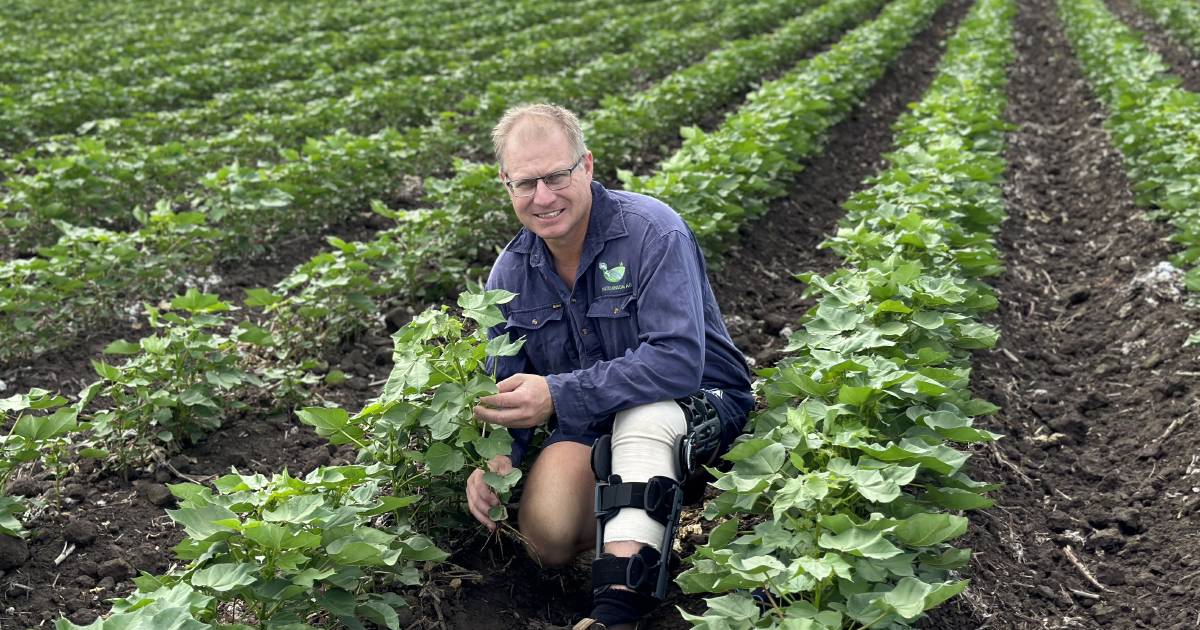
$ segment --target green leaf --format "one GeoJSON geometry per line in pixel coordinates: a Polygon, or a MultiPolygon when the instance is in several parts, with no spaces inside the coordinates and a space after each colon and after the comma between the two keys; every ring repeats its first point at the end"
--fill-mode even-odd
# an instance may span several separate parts
{"type": "Polygon", "coordinates": [[[479,439],[474,442],[475,449],[479,456],[485,460],[490,460],[495,456],[511,454],[513,440],[507,429],[503,427],[497,427],[487,436],[479,439]]]}
{"type": "Polygon", "coordinates": [[[859,527],[854,527],[836,535],[828,533],[822,534],[817,543],[822,547],[844,552],[863,557],[881,559],[890,558],[901,553],[901,550],[885,539],[880,532],[875,532],[859,527]]]}
{"type": "Polygon", "coordinates": [[[524,337],[515,341],[510,341],[510,335],[506,333],[492,338],[488,341],[485,352],[486,356],[493,357],[504,357],[517,355],[524,344],[524,337]]]}
{"type": "Polygon", "coordinates": [[[228,311],[230,309],[229,305],[221,301],[218,295],[202,293],[194,288],[189,288],[185,294],[174,298],[171,302],[171,307],[178,310],[183,310],[192,313],[208,313],[228,311]]]}
{"type": "Polygon", "coordinates": [[[786,460],[788,450],[780,443],[760,438],[738,442],[723,458],[737,464],[736,468],[739,473],[745,475],[755,475],[772,474],[778,472],[786,460]]]}
{"type": "Polygon", "coordinates": [[[19,418],[11,430],[12,434],[18,435],[35,444],[50,439],[68,434],[78,429],[77,414],[75,408],[63,408],[56,411],[51,415],[43,417],[24,415],[19,418]]]}
{"type": "Polygon", "coordinates": [[[920,547],[932,545],[961,536],[967,531],[968,521],[965,517],[946,514],[920,513],[903,520],[894,532],[897,538],[908,545],[920,547]]]}
{"type": "Polygon", "coordinates": [[[935,504],[949,509],[960,510],[982,509],[990,507],[994,504],[992,500],[975,492],[957,488],[943,488],[931,488],[922,497],[935,504]]]}
{"type": "Polygon", "coordinates": [[[244,302],[247,306],[256,307],[263,307],[272,305],[283,300],[283,296],[277,295],[264,288],[254,288],[245,290],[246,296],[244,302]]]}
{"type": "Polygon", "coordinates": [[[205,541],[216,536],[236,531],[233,527],[218,523],[228,520],[237,521],[237,515],[228,509],[217,505],[206,505],[199,507],[192,507],[175,510],[167,510],[168,515],[176,523],[183,526],[188,536],[199,541],[205,541]]]}
{"type": "Polygon", "coordinates": [[[268,510],[263,513],[263,520],[272,522],[295,523],[309,523],[317,521],[330,515],[330,510],[324,506],[325,498],[320,495],[294,495],[283,501],[276,509],[268,510]]]}
{"type": "Polygon", "coordinates": [[[500,495],[504,496],[518,483],[522,476],[522,471],[518,468],[514,468],[504,475],[500,475],[489,470],[484,475],[484,481],[500,495]]]}
{"type": "Polygon", "coordinates": [[[109,381],[118,382],[121,380],[122,373],[120,369],[103,362],[92,359],[91,362],[93,368],[99,376],[109,381]]]}
{"type": "Polygon", "coordinates": [[[430,446],[423,456],[429,469],[429,473],[434,476],[440,476],[452,472],[457,472],[465,466],[466,461],[462,452],[443,442],[436,442],[430,446]]]}
{"type": "Polygon", "coordinates": [[[190,582],[193,587],[205,588],[219,592],[225,592],[252,584],[256,581],[255,571],[257,570],[257,565],[249,563],[227,563],[214,565],[198,570],[192,574],[190,582]]]}
{"type": "Polygon", "coordinates": [[[141,349],[139,345],[120,339],[109,343],[103,350],[103,354],[108,354],[131,355],[139,353],[141,349]]]}
{"type": "Polygon", "coordinates": [[[473,320],[482,328],[489,328],[503,323],[507,320],[496,305],[506,303],[512,300],[517,294],[502,290],[494,290],[483,292],[470,291],[460,294],[458,304],[463,310],[463,316],[473,320]]]}

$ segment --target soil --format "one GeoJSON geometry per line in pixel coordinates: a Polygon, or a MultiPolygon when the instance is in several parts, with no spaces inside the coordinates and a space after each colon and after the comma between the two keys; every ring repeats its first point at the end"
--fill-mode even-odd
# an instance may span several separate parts
{"type": "Polygon", "coordinates": [[[1002,406],[987,428],[1007,435],[995,447],[975,453],[973,477],[1006,484],[993,495],[997,507],[970,515],[973,526],[964,544],[975,550],[968,593],[932,616],[927,628],[1194,628],[1200,604],[1193,580],[1199,575],[1196,475],[1199,352],[1180,347],[1200,315],[1185,308],[1171,283],[1147,283],[1144,278],[1171,253],[1167,226],[1146,221],[1133,205],[1121,159],[1102,127],[1104,118],[1065,42],[1051,1],[1023,1],[1017,18],[1018,58],[1010,75],[1008,119],[1017,126],[1009,137],[1006,203],[1010,215],[998,240],[1008,271],[994,282],[1001,303],[993,322],[1002,332],[997,349],[977,356],[974,378],[977,394],[1002,406]]]}
{"type": "MultiPolygon", "coordinates": [[[[1131,200],[1121,163],[1102,127],[1103,117],[1064,42],[1051,0],[1022,0],[1010,94],[1009,174],[1005,192],[1010,217],[998,238],[1008,271],[994,281],[1001,304],[991,321],[1002,330],[1000,345],[976,357],[975,393],[1002,406],[986,427],[1006,435],[996,446],[975,451],[973,477],[1005,484],[993,494],[997,507],[973,514],[965,545],[975,549],[969,590],[922,623],[925,628],[1192,628],[1198,624],[1200,561],[1198,450],[1200,351],[1180,347],[1200,319],[1167,284],[1145,279],[1171,253],[1166,226],[1145,221],[1131,200]]],[[[173,504],[164,484],[240,471],[302,471],[350,458],[260,400],[210,438],[129,477],[86,470],[64,483],[61,503],[34,515],[27,545],[0,545],[0,627],[49,626],[60,614],[84,624],[108,610],[106,600],[129,593],[135,570],[166,571],[179,535],[163,510],[173,504]]],[[[800,174],[791,195],[753,226],[710,277],[737,344],[761,367],[777,359],[786,333],[810,306],[792,272],[830,272],[839,261],[816,245],[836,228],[841,203],[883,164],[882,155],[891,148],[890,123],[927,87],[943,41],[970,5],[967,0],[951,0],[849,118],[833,129],[825,153],[800,174]]],[[[456,551],[450,562],[433,569],[427,587],[405,594],[414,605],[405,628],[560,628],[588,609],[588,558],[567,569],[542,569],[512,543],[465,528],[462,540],[438,542],[456,551]]],[[[355,379],[320,394],[344,407],[355,408],[370,397],[369,383],[387,371],[387,339],[369,334],[330,356],[355,379]]],[[[12,392],[37,384],[67,391],[91,378],[86,359],[108,342],[101,332],[73,353],[0,372],[12,392]]],[[[686,628],[673,606],[699,613],[705,605],[676,591],[642,629],[686,628]]],[[[291,270],[281,264],[274,272],[269,265],[225,270],[223,290],[240,295],[239,287],[271,284],[266,275],[291,270]]],[[[35,471],[9,487],[14,495],[54,497],[48,475],[35,471]]],[[[695,510],[684,518],[683,555],[707,539],[695,510]]],[[[313,243],[295,243],[299,262],[313,243]]]]}

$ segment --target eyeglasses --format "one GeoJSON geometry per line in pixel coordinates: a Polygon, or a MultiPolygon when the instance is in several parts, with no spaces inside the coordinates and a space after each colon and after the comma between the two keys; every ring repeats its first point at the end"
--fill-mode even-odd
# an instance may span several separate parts
{"type": "Polygon", "coordinates": [[[552,172],[543,176],[516,180],[509,180],[504,182],[514,197],[528,197],[536,194],[538,181],[542,181],[549,190],[554,191],[566,188],[570,183],[573,172],[582,162],[586,154],[580,155],[574,164],[568,168],[552,172]]]}

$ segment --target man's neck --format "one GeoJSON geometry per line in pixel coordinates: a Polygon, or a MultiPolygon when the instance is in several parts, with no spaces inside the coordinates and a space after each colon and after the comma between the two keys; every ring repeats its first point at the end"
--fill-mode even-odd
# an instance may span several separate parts
{"type": "Polygon", "coordinates": [[[556,271],[565,284],[568,290],[573,290],[574,285],[582,255],[584,239],[579,239],[577,243],[557,243],[545,242],[554,262],[556,271]]]}

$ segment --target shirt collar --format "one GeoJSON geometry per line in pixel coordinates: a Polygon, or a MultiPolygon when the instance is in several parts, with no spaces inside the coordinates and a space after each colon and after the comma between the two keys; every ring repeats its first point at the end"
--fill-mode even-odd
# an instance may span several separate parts
{"type": "MultiPolygon", "coordinates": [[[[624,215],[620,210],[620,204],[604,186],[594,180],[591,184],[593,202],[589,217],[589,223],[580,263],[580,268],[585,268],[599,252],[607,241],[628,235],[624,215]]],[[[543,239],[537,236],[526,228],[522,228],[507,249],[513,253],[529,254],[529,267],[540,267],[550,255],[543,239]]]]}

